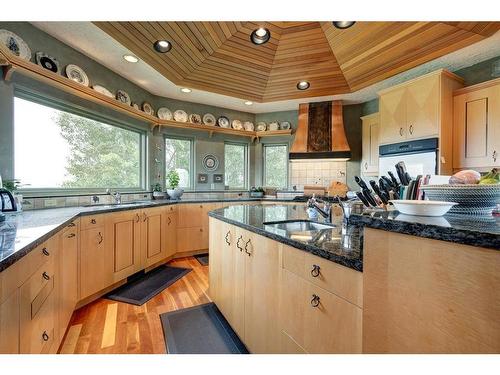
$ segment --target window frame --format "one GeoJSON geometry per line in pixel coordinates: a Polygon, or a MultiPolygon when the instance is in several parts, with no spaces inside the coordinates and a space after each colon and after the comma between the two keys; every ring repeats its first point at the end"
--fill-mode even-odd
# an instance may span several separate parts
{"type": "MultiPolygon", "coordinates": [[[[147,130],[141,128],[93,111],[72,103],[59,99],[37,93],[23,87],[16,86],[14,90],[12,103],[13,107],[12,130],[14,136],[15,132],[15,101],[17,98],[60,111],[103,123],[103,124],[138,133],[140,137],[139,151],[140,165],[139,169],[140,183],[139,187],[120,188],[109,187],[113,189],[117,189],[121,192],[148,192],[147,183],[149,177],[147,165],[148,163],[148,144],[149,138],[147,130]]],[[[44,196],[73,196],[95,194],[103,194],[104,189],[99,187],[79,188],[35,188],[23,187],[18,189],[19,193],[27,195],[31,197],[44,196]]],[[[12,158],[12,167],[13,173],[15,176],[15,140],[13,137],[12,158]]]]}
{"type": "Polygon", "coordinates": [[[286,178],[286,186],[280,187],[275,187],[278,189],[287,189],[289,188],[290,180],[289,182],[290,167],[288,158],[289,150],[289,144],[287,143],[266,143],[262,145],[262,186],[268,186],[270,185],[267,185],[266,177],[267,173],[266,172],[266,148],[271,147],[284,146],[286,150],[287,159],[286,178]]]}
{"type": "Polygon", "coordinates": [[[163,183],[166,189],[167,186],[166,175],[167,177],[166,164],[165,145],[166,139],[173,139],[178,140],[189,141],[190,145],[190,161],[189,165],[190,171],[189,183],[189,187],[180,187],[187,191],[195,191],[195,179],[194,177],[196,173],[195,170],[195,142],[194,138],[190,137],[181,136],[164,134],[163,139],[163,148],[164,146],[163,155],[164,166],[163,170],[164,176],[163,183]]]}
{"type": "Polygon", "coordinates": [[[226,187],[226,162],[225,158],[226,154],[225,152],[226,148],[226,145],[237,146],[244,146],[244,159],[245,157],[244,166],[244,182],[243,186],[237,187],[232,187],[228,186],[228,190],[233,191],[240,191],[249,189],[249,166],[250,162],[249,153],[249,144],[244,142],[224,141],[224,184],[226,187]]]}

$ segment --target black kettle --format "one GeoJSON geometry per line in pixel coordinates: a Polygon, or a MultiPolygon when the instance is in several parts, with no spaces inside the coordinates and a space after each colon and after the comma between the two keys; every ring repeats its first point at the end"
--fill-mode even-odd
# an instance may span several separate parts
{"type": "Polygon", "coordinates": [[[0,192],[1,210],[2,212],[6,212],[17,211],[17,208],[15,200],[13,196],[10,191],[6,190],[7,189],[0,188],[0,192]]]}

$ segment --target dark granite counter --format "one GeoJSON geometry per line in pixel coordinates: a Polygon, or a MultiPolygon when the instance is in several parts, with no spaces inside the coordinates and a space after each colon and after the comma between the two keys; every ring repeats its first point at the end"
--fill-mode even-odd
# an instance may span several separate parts
{"type": "MultiPolygon", "coordinates": [[[[313,235],[306,233],[292,233],[279,230],[265,223],[281,221],[304,220],[309,220],[309,216],[304,203],[300,203],[296,205],[278,205],[233,206],[220,209],[209,212],[209,216],[240,227],[277,241],[305,251],[358,271],[362,271],[362,230],[359,226],[343,224],[343,215],[334,216],[332,222],[326,224],[335,225],[330,228],[321,230],[313,235]]],[[[313,220],[324,224],[324,219],[320,216],[313,220]]]]}
{"type": "Polygon", "coordinates": [[[401,214],[397,211],[373,211],[358,215],[351,215],[350,222],[356,225],[427,238],[457,243],[474,246],[500,250],[500,217],[495,216],[445,215],[441,217],[414,216],[401,214]]]}
{"type": "Polygon", "coordinates": [[[96,214],[167,205],[189,203],[237,202],[267,201],[274,202],[278,202],[291,201],[286,199],[280,199],[238,198],[233,199],[193,199],[146,201],[132,204],[124,203],[118,206],[114,205],[98,205],[90,207],[71,207],[26,211],[19,213],[6,213],[6,221],[0,223],[0,272],[14,263],[63,228],[73,220],[79,216],[96,214]]]}

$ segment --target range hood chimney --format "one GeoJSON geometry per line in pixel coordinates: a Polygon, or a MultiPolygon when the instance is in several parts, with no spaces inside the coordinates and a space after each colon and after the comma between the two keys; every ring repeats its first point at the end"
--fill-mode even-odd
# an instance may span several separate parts
{"type": "Polygon", "coordinates": [[[346,136],[343,122],[342,101],[334,101],[330,102],[304,103],[299,105],[299,109],[298,126],[295,135],[294,141],[290,149],[289,160],[306,159],[326,159],[347,160],[351,158],[351,151],[346,136]]]}

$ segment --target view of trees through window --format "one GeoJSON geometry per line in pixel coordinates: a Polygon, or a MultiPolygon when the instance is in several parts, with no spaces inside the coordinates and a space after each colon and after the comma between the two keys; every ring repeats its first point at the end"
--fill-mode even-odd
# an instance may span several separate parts
{"type": "Polygon", "coordinates": [[[231,189],[246,188],[247,164],[246,154],[247,152],[247,146],[242,144],[232,144],[226,143],[224,149],[225,177],[225,185],[231,189]]]}
{"type": "Polygon", "coordinates": [[[14,140],[15,154],[15,177],[30,188],[141,188],[141,133],[110,125],[19,98],[15,98],[14,140]],[[51,139],[50,143],[42,142],[43,139],[51,139]]]}
{"type": "MultiPolygon", "coordinates": [[[[165,138],[165,145],[166,171],[165,175],[166,177],[171,170],[176,170],[179,174],[180,179],[178,187],[187,188],[191,187],[191,180],[192,176],[191,171],[192,146],[192,141],[188,139],[165,138]]],[[[168,181],[166,185],[168,188],[168,181]]]]}
{"type": "Polygon", "coordinates": [[[286,145],[264,145],[264,186],[280,188],[284,188],[288,186],[288,151],[286,145]]]}

